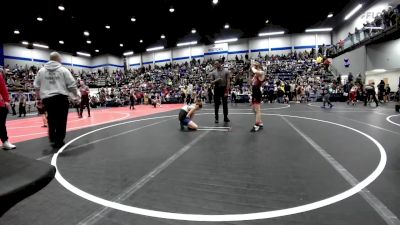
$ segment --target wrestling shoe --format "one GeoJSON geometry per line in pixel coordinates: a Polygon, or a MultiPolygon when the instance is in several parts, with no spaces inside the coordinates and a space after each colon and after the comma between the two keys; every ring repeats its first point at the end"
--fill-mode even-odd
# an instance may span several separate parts
{"type": "Polygon", "coordinates": [[[256,132],[260,130],[260,126],[254,125],[252,129],[251,128],[251,132],[256,132]]]}

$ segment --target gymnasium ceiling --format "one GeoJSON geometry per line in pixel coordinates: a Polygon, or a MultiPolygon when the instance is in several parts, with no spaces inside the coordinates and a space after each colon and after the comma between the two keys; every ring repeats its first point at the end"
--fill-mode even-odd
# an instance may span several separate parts
{"type": "MultiPolygon", "coordinates": [[[[330,25],[337,20],[341,20],[340,11],[349,11],[355,5],[355,1],[343,0],[328,1],[314,0],[301,1],[297,0],[280,0],[276,1],[262,0],[249,0],[245,1],[227,0],[219,0],[215,6],[211,0],[132,0],[128,1],[118,0],[109,1],[69,0],[38,1],[10,0],[2,2],[2,25],[0,40],[4,43],[20,43],[24,41],[42,43],[47,45],[56,50],[72,53],[79,51],[88,52],[94,55],[109,53],[109,54],[120,55],[125,51],[144,52],[146,48],[161,44],[167,48],[175,46],[179,42],[197,39],[201,43],[208,44],[213,43],[216,38],[235,37],[255,37],[262,30],[286,29],[287,33],[300,33],[312,26],[321,26],[330,25]],[[329,13],[334,13],[334,18],[326,18],[329,13]],[[65,7],[64,11],[58,10],[59,4],[65,7]],[[88,37],[84,36],[83,31],[87,31],[91,34],[88,37]],[[230,29],[224,29],[225,24],[229,24],[230,29]],[[17,29],[21,32],[17,35],[13,32],[17,29]],[[171,7],[175,9],[174,13],[169,12],[171,7]],[[38,21],[36,17],[42,17],[43,21],[38,21]],[[133,16],[137,20],[134,22],[130,21],[133,16]],[[195,34],[190,33],[193,29],[197,30],[195,34]],[[165,39],[161,39],[161,34],[165,34],[165,39]],[[110,25],[110,29],[105,29],[106,25],[110,25]],[[64,44],[59,44],[60,40],[64,40],[64,44]],[[87,44],[87,40],[91,40],[91,44],[87,44]],[[143,43],[138,42],[143,39],[143,43]],[[98,49],[98,54],[94,51],[98,49]],[[120,47],[121,42],[124,46],[120,47]]],[[[361,0],[357,2],[372,2],[368,0],[361,0]]]]}

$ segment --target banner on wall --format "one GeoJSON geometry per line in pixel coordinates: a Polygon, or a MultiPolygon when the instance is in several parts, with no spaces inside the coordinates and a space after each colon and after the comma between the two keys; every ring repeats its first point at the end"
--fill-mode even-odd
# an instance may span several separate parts
{"type": "Polygon", "coordinates": [[[209,46],[207,46],[206,53],[212,53],[223,52],[227,52],[228,50],[228,43],[222,43],[218,44],[214,44],[209,46]]]}
{"type": "Polygon", "coordinates": [[[364,13],[359,16],[358,16],[354,22],[355,27],[357,27],[357,29],[361,29],[363,28],[363,24],[369,22],[373,22],[375,18],[376,17],[381,15],[382,11],[388,9],[389,5],[388,2],[383,1],[385,2],[380,2],[367,9],[364,13]]]}
{"type": "Polygon", "coordinates": [[[228,52],[228,43],[221,43],[219,44],[215,44],[207,46],[204,53],[205,57],[210,58],[214,60],[216,59],[227,58],[228,52]]]}

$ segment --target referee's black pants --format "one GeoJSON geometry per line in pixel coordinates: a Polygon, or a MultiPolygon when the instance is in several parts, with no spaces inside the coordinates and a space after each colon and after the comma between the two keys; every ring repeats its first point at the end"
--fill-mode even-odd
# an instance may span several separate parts
{"type": "Polygon", "coordinates": [[[64,95],[57,95],[47,98],[43,99],[43,103],[47,111],[48,115],[48,127],[49,139],[52,144],[53,142],[55,146],[60,147],[64,144],[64,140],[66,135],[67,120],[69,108],[69,104],[68,97],[64,95]]]}
{"type": "Polygon", "coordinates": [[[215,119],[218,120],[219,118],[219,114],[218,116],[219,111],[219,107],[221,103],[221,99],[222,99],[223,111],[224,119],[227,119],[228,113],[228,105],[227,101],[228,97],[226,96],[225,95],[226,87],[215,87],[214,90],[214,96],[215,114],[215,119]]]}

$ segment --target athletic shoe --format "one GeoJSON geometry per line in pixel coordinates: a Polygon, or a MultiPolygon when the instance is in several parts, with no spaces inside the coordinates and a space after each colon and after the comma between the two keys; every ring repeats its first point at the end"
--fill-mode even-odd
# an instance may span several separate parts
{"type": "Polygon", "coordinates": [[[331,108],[334,106],[331,104],[330,107],[331,108]]]}
{"type": "Polygon", "coordinates": [[[226,118],[225,117],[224,122],[230,122],[229,118],[226,118]]]}
{"type": "Polygon", "coordinates": [[[8,141],[6,141],[4,142],[2,148],[3,146],[3,149],[7,150],[11,150],[16,148],[16,146],[12,144],[8,141]]]}
{"type": "Polygon", "coordinates": [[[219,123],[218,119],[216,119],[215,122],[217,125],[219,123]]]}
{"type": "Polygon", "coordinates": [[[251,132],[255,132],[259,131],[260,127],[256,125],[255,124],[251,130],[251,132]]]}

